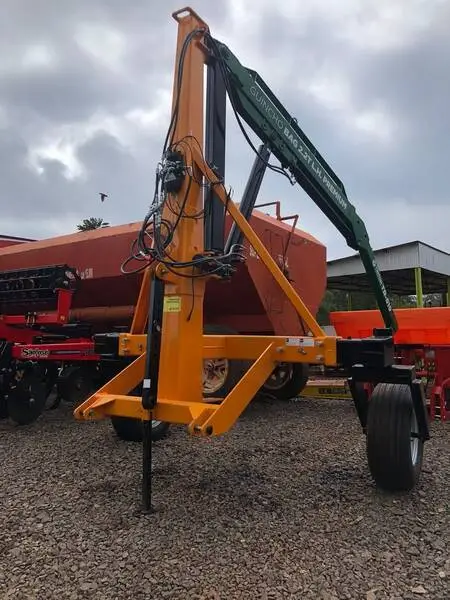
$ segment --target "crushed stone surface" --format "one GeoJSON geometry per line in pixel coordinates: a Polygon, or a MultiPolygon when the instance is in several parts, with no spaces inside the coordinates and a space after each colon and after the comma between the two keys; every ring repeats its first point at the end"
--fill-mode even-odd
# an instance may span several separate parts
{"type": "Polygon", "coordinates": [[[156,599],[229,600],[234,599],[357,600],[447,600],[450,596],[450,424],[437,421],[431,424],[432,438],[426,445],[424,467],[420,485],[410,494],[390,495],[375,489],[367,467],[364,441],[353,406],[345,400],[300,400],[287,402],[254,401],[232,430],[221,438],[195,439],[188,436],[184,428],[173,427],[167,439],[154,445],[154,501],[156,514],[140,514],[142,445],[118,440],[109,422],[79,423],[73,419],[71,406],[63,405],[44,414],[36,423],[20,429],[7,421],[0,421],[0,596],[2,600],[156,599]]]}

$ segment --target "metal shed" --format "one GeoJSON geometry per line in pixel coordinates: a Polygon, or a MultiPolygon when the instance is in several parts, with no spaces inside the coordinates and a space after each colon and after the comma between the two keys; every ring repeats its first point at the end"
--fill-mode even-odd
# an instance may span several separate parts
{"type": "MultiPolygon", "coordinates": [[[[400,296],[413,295],[417,296],[417,306],[423,306],[423,294],[444,294],[448,306],[450,298],[450,254],[420,241],[413,241],[404,244],[387,247],[375,251],[375,257],[388,292],[400,296]]],[[[359,255],[357,254],[327,262],[327,288],[346,291],[371,292],[371,287],[359,255]]]]}

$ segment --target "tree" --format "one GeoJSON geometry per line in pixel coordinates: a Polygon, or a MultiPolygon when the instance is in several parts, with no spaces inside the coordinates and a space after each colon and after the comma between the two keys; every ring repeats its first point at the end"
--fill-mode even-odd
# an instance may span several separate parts
{"type": "MultiPolygon", "coordinates": [[[[378,307],[374,294],[370,292],[356,291],[348,292],[341,290],[327,289],[323,298],[317,314],[317,320],[320,325],[329,325],[329,312],[340,311],[373,309],[377,309],[378,307]]],[[[415,296],[398,296],[391,293],[390,297],[392,308],[408,308],[416,306],[415,296]]]]}
{"type": "Polygon", "coordinates": [[[86,219],[83,219],[82,223],[78,224],[77,227],[78,231],[88,231],[100,228],[108,227],[110,224],[101,218],[91,217],[86,219]]]}

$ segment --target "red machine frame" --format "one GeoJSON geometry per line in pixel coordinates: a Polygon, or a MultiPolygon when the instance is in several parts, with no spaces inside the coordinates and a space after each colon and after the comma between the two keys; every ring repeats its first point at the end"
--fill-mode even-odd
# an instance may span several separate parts
{"type": "Polygon", "coordinates": [[[16,315],[0,314],[0,339],[4,339],[14,344],[12,348],[12,358],[19,360],[54,360],[63,361],[84,360],[97,361],[101,359],[100,355],[95,353],[93,340],[83,337],[70,339],[70,341],[58,342],[35,343],[31,341],[36,337],[37,331],[31,327],[38,325],[63,325],[69,322],[69,316],[74,290],[56,289],[56,310],[44,312],[35,311],[24,314],[16,315]]]}
{"type": "Polygon", "coordinates": [[[432,420],[438,418],[443,421],[450,420],[450,345],[412,345],[406,346],[401,346],[397,347],[398,357],[399,364],[410,364],[413,362],[418,365],[417,375],[427,380],[426,390],[429,403],[429,413],[432,420]]]}

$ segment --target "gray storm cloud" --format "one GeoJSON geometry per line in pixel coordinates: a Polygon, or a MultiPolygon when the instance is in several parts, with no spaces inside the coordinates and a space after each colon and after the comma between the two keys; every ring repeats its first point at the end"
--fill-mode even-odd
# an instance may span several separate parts
{"type": "MultiPolygon", "coordinates": [[[[151,196],[155,170],[168,120],[177,27],[170,12],[183,6],[171,3],[110,1],[70,2],[35,1],[31,12],[29,2],[3,1],[0,11],[0,233],[41,238],[73,231],[82,217],[101,216],[113,224],[142,219],[151,196]],[[100,205],[98,191],[108,191],[108,203],[100,205]]],[[[364,8],[349,0],[337,6],[323,2],[302,4],[302,11],[289,11],[290,4],[224,2],[212,4],[202,0],[192,6],[208,21],[213,33],[231,45],[243,64],[256,68],[345,183],[349,197],[364,218],[374,246],[379,247],[418,238],[450,251],[446,230],[450,215],[446,178],[450,131],[448,67],[450,56],[448,29],[450,19],[449,2],[429,2],[424,13],[420,3],[390,2],[385,24],[372,1],[364,8]]],[[[264,183],[261,201],[281,200],[285,213],[300,212],[302,226],[327,244],[329,257],[347,253],[345,242],[299,187],[291,187],[283,178],[269,173],[264,183]]],[[[254,156],[229,114],[227,184],[235,190],[234,199],[239,199],[254,156]]]]}

